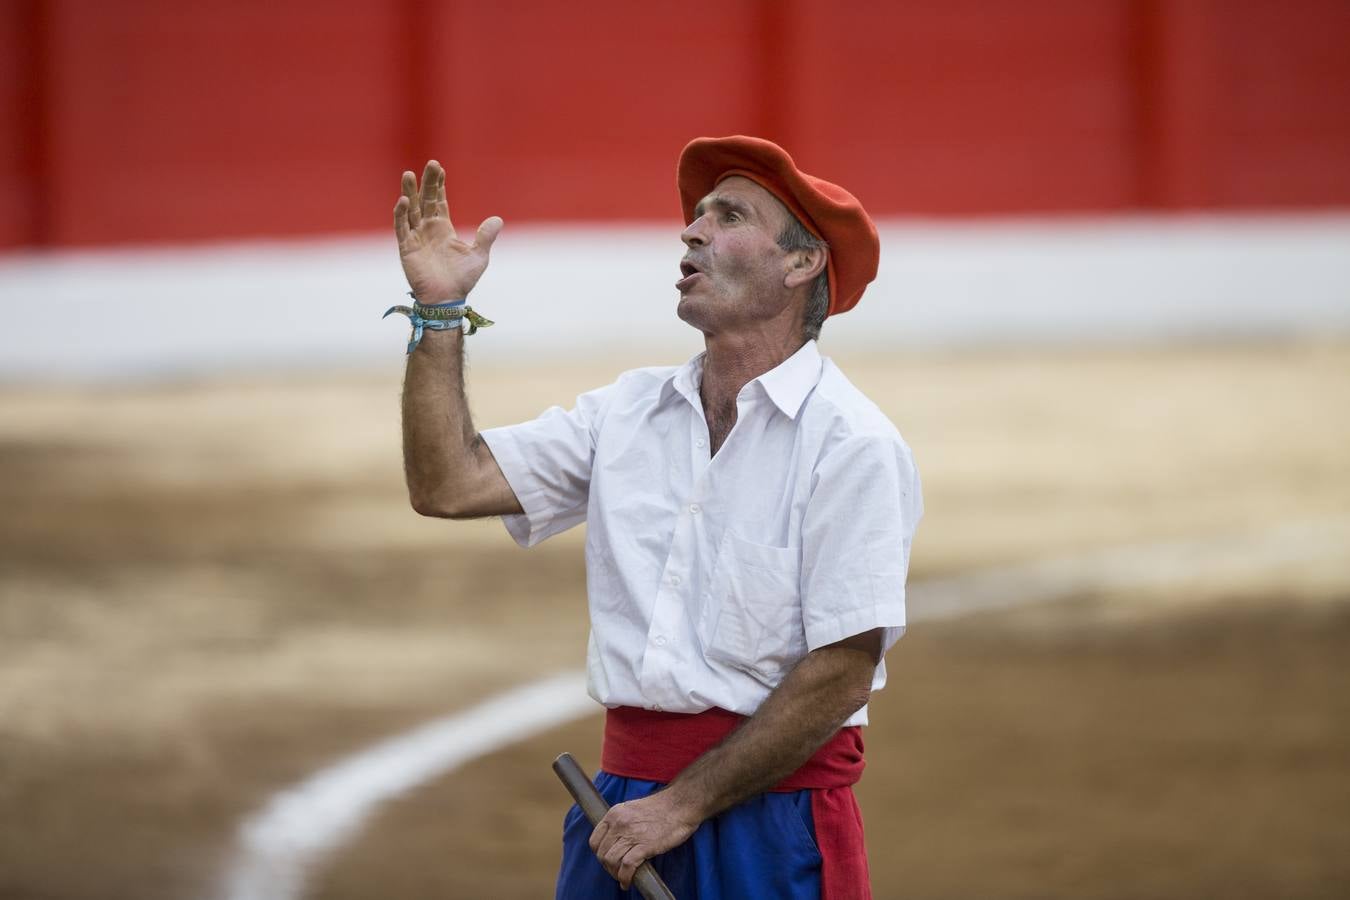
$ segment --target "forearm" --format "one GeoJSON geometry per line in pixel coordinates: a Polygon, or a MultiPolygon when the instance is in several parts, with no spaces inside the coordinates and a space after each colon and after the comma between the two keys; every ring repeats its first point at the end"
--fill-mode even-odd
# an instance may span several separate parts
{"type": "Polygon", "coordinates": [[[876,657],[868,650],[834,646],[817,650],[802,660],[739,729],[688,767],[667,789],[674,793],[673,801],[689,810],[698,821],[712,817],[754,795],[766,791],[800,768],[868,699],[876,657]]]}
{"type": "Polygon", "coordinates": [[[463,335],[458,329],[438,331],[425,330],[422,339],[407,358],[402,398],[402,423],[405,476],[412,507],[422,514],[433,515],[446,511],[455,483],[452,473],[465,471],[471,458],[470,444],[476,436],[469,412],[463,377],[463,335]]]}
{"type": "Polygon", "coordinates": [[[402,401],[403,440],[405,473],[411,505],[419,514],[449,518],[521,513],[521,507],[487,446],[472,423],[464,382],[464,336],[458,328],[437,331],[427,330],[407,360],[402,401]]]}

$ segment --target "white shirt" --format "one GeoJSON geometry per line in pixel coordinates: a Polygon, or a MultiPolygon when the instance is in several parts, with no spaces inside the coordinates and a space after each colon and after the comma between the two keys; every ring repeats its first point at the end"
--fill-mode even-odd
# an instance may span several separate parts
{"type": "MultiPolygon", "coordinates": [[[[573,411],[551,408],[534,421],[481,433],[525,512],[503,519],[518,544],[528,547],[586,520],[586,560],[591,632],[587,657],[589,694],[601,704],[693,713],[715,706],[749,716],[808,651],[872,629],[885,628],[884,648],[892,646],[905,627],[905,584],[912,538],[922,512],[920,483],[909,448],[889,420],[809,341],[787,361],[745,385],[737,396],[737,422],[713,457],[700,397],[703,353],[681,366],[627,371],[611,385],[580,395],[573,411]]],[[[873,690],[885,685],[884,661],[874,675],[873,690]]],[[[845,724],[867,724],[866,706],[845,724]]]]}

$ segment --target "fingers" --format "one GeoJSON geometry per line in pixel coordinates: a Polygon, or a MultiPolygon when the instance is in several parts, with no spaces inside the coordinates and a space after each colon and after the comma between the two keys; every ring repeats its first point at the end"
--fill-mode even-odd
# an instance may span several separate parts
{"type": "Polygon", "coordinates": [[[444,169],[437,162],[436,166],[437,176],[437,181],[436,190],[433,198],[435,201],[437,214],[449,220],[449,214],[446,190],[446,177],[444,169]]]}
{"type": "MultiPolygon", "coordinates": [[[[417,177],[410,171],[404,171],[401,180],[401,192],[407,203],[404,215],[409,230],[417,230],[423,219],[437,217],[445,219],[450,228],[450,237],[457,237],[450,219],[446,191],[446,173],[437,160],[429,160],[424,169],[419,190],[417,177]]],[[[504,224],[500,217],[493,216],[484,221],[479,227],[474,244],[485,251],[489,250],[504,224]]],[[[398,228],[400,206],[395,205],[396,229],[398,228]]],[[[404,234],[399,231],[399,241],[403,240],[404,234]]]]}
{"type": "Polygon", "coordinates": [[[424,169],[420,191],[415,199],[419,201],[418,205],[421,219],[437,217],[443,218],[449,226],[450,236],[455,237],[455,230],[449,216],[448,203],[446,199],[445,185],[446,177],[444,170],[436,160],[429,160],[424,169]]]}
{"type": "Polygon", "coordinates": [[[400,196],[394,209],[394,224],[397,241],[401,247],[410,235],[409,213],[410,204],[406,196],[400,196]]]}
{"type": "Polygon", "coordinates": [[[608,873],[614,876],[624,853],[631,847],[631,843],[620,834],[612,834],[608,814],[594,828],[589,840],[589,846],[608,873]]]}
{"type": "Polygon", "coordinates": [[[435,216],[439,213],[444,191],[444,171],[436,160],[429,160],[424,169],[421,186],[420,197],[420,209],[422,218],[427,218],[435,216]]]}
{"type": "Polygon", "coordinates": [[[604,817],[600,822],[596,824],[589,839],[589,845],[592,852],[598,855],[601,844],[605,836],[609,829],[609,823],[604,817]]]}
{"type": "Polygon", "coordinates": [[[643,844],[626,835],[613,831],[607,817],[598,822],[589,839],[589,845],[599,861],[608,873],[618,881],[623,889],[628,889],[636,870],[647,858],[648,854],[643,844]]]}
{"type": "Polygon", "coordinates": [[[597,856],[602,865],[611,876],[620,881],[627,887],[626,879],[631,880],[632,874],[645,858],[645,854],[638,844],[625,837],[618,837],[607,847],[602,847],[597,856]]]}
{"type": "Polygon", "coordinates": [[[646,854],[639,846],[635,845],[622,857],[615,876],[623,890],[628,890],[637,869],[646,859],[646,854]]]}
{"type": "Polygon", "coordinates": [[[497,216],[491,216],[480,225],[476,233],[475,246],[486,253],[490,251],[491,247],[504,226],[503,220],[497,216]]]}
{"type": "Polygon", "coordinates": [[[405,171],[402,176],[401,187],[403,195],[408,201],[408,209],[407,214],[410,226],[415,229],[421,222],[420,200],[417,187],[416,176],[410,171],[405,171]]]}

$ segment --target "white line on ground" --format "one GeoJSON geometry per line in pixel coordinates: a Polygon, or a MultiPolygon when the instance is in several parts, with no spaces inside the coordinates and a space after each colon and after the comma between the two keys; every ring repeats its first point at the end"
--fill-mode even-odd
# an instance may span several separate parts
{"type": "MultiPolygon", "coordinates": [[[[301,783],[279,793],[240,827],[237,852],[222,884],[222,900],[293,900],[302,896],[306,874],[326,856],[354,835],[376,807],[469,761],[599,710],[586,693],[584,672],[568,672],[526,685],[382,742],[322,770],[301,783]]],[[[1343,558],[1350,543],[1350,516],[1317,521],[1282,525],[1260,533],[1108,549],[1082,555],[1009,566],[917,584],[910,589],[908,603],[910,621],[932,621],[977,612],[1088,595],[1105,591],[1157,586],[1215,574],[1228,576],[1258,573],[1285,564],[1343,558]]]]}
{"type": "Polygon", "coordinates": [[[230,900],[290,900],[301,896],[307,871],[325,855],[355,834],[367,816],[380,804],[491,751],[591,713],[596,705],[586,693],[584,673],[569,672],[529,684],[375,745],[322,770],[301,783],[275,795],[265,807],[241,826],[237,856],[226,878],[223,895],[230,900]]]}

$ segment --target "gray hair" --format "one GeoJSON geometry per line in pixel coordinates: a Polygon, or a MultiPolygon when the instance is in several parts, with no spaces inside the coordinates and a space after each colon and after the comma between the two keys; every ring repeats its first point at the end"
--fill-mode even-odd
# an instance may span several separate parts
{"type": "MultiPolygon", "coordinates": [[[[827,265],[814,280],[805,308],[803,322],[804,341],[818,339],[829,309],[830,297],[827,265]]],[[[828,250],[827,242],[811,234],[797,218],[789,213],[787,222],[777,239],[777,244],[787,252],[799,251],[828,250]]]]}

